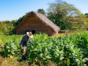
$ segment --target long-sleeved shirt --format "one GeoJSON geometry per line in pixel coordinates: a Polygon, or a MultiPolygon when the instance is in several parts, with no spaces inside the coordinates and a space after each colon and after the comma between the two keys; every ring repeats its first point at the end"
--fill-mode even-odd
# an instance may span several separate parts
{"type": "Polygon", "coordinates": [[[20,43],[20,46],[25,47],[27,47],[28,42],[29,43],[33,44],[30,40],[30,39],[26,34],[22,39],[20,43]]]}

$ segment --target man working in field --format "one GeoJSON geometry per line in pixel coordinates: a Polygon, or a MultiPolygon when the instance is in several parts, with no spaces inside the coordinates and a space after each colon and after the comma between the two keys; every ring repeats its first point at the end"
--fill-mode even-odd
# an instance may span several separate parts
{"type": "Polygon", "coordinates": [[[32,38],[33,37],[32,32],[27,32],[26,34],[22,39],[20,43],[20,47],[22,50],[21,49],[22,57],[20,61],[25,61],[26,59],[26,55],[27,45],[28,43],[35,44],[30,41],[30,36],[32,38]],[[22,47],[23,47],[23,48],[22,49],[22,47]]]}

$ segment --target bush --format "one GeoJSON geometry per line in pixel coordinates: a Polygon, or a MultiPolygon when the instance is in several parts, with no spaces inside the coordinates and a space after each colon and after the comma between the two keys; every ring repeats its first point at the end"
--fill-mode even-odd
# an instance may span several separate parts
{"type": "Polygon", "coordinates": [[[19,53],[17,52],[20,51],[19,47],[19,43],[13,42],[15,41],[11,41],[6,43],[5,44],[3,48],[3,51],[6,57],[7,56],[13,56],[11,55],[15,56],[19,53]]]}

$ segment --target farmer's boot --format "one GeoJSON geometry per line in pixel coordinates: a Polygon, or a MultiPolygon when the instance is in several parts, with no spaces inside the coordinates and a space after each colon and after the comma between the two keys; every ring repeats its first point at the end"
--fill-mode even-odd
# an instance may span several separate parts
{"type": "Polygon", "coordinates": [[[26,59],[25,55],[22,55],[22,60],[25,61],[26,59]]]}
{"type": "Polygon", "coordinates": [[[21,57],[20,62],[25,62],[26,59],[24,55],[22,55],[22,59],[21,57]]]}

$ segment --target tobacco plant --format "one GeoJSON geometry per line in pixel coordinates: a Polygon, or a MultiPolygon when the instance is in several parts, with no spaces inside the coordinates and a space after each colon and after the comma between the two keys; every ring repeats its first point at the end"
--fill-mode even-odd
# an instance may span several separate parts
{"type": "MultiPolygon", "coordinates": [[[[41,65],[42,64],[46,65],[50,65],[53,61],[56,65],[57,63],[57,66],[86,66],[86,65],[88,62],[88,33],[85,32],[85,33],[76,34],[68,36],[63,35],[65,36],[53,37],[49,37],[45,34],[40,34],[42,33],[34,35],[32,39],[31,37],[31,41],[35,44],[34,45],[28,44],[27,49],[27,59],[26,61],[30,63],[37,64],[37,63],[41,65]]],[[[4,52],[6,56],[14,55],[17,56],[17,54],[22,55],[17,51],[19,50],[20,52],[19,46],[19,42],[11,41],[13,42],[9,42],[5,43],[4,48],[4,52]]]]}

